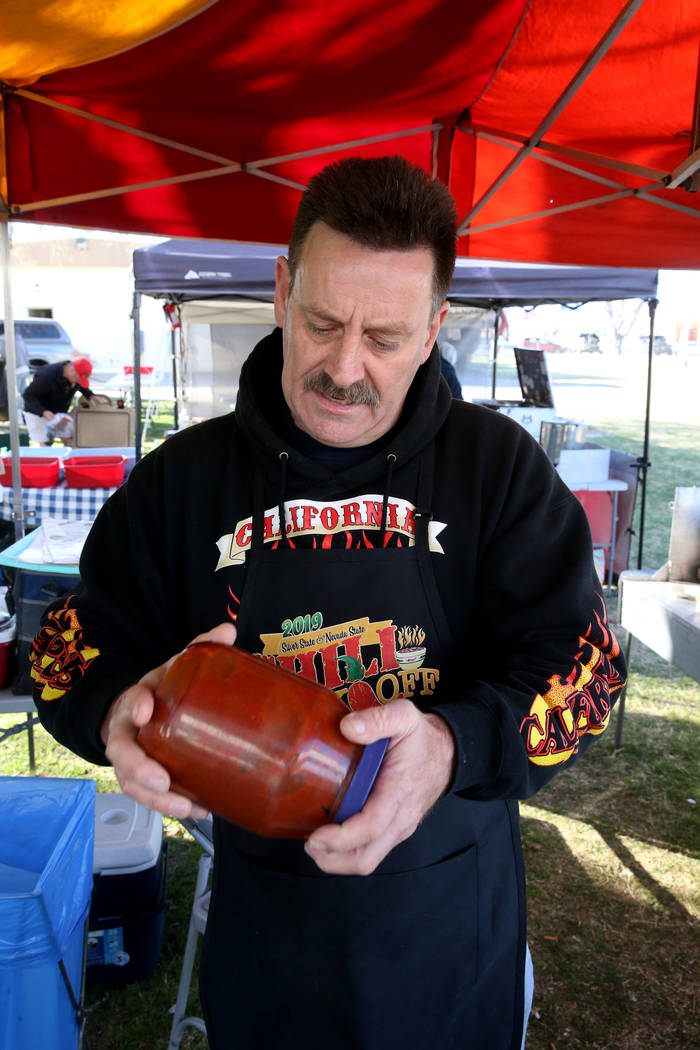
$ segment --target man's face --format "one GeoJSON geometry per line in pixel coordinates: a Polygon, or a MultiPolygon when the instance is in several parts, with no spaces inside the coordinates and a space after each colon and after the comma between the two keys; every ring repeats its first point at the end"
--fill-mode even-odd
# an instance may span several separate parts
{"type": "Polygon", "coordinates": [[[305,241],[291,292],[288,264],[282,256],[276,262],[275,318],[283,333],[282,389],[296,425],[321,443],[336,447],[355,447],[368,444],[385,434],[398,420],[408,390],[419,366],[427,359],[448,308],[448,302],[432,317],[433,259],[429,248],[378,251],[361,245],[317,221],[305,241]]]}
{"type": "Polygon", "coordinates": [[[66,379],[71,383],[82,383],[73,365],[69,363],[66,363],[63,368],[63,374],[66,379]]]}

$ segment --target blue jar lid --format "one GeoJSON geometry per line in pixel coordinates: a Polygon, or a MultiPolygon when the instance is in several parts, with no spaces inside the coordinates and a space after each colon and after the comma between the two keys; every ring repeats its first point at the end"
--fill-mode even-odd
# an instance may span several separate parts
{"type": "Polygon", "coordinates": [[[360,811],[363,807],[368,797],[384,757],[389,741],[387,737],[365,746],[364,750],[334,820],[335,823],[341,823],[360,811]]]}

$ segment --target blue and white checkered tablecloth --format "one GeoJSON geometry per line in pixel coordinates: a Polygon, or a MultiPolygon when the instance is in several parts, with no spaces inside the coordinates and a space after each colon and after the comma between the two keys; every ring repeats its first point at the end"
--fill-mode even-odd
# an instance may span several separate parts
{"type": "MultiPolygon", "coordinates": [[[[103,488],[71,488],[64,480],[54,487],[22,488],[22,502],[25,520],[30,524],[38,524],[44,518],[54,518],[66,520],[93,520],[102,506],[111,495],[117,491],[117,487],[103,488]]],[[[0,518],[11,521],[13,517],[14,493],[12,488],[2,487],[0,491],[2,495],[0,506],[0,518]]]]}

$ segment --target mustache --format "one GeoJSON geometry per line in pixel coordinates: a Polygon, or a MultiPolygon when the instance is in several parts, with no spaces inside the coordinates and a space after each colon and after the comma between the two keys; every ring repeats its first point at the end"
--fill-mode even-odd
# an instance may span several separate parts
{"type": "Polygon", "coordinates": [[[333,380],[325,371],[307,377],[304,381],[304,390],[317,392],[330,399],[355,404],[364,404],[375,410],[379,405],[379,394],[374,388],[362,381],[356,382],[345,388],[337,386],[333,380]]]}

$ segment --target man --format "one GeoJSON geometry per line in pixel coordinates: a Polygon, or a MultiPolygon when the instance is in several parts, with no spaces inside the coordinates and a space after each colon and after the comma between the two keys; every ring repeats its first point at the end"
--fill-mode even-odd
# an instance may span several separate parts
{"type": "Polygon", "coordinates": [[[94,394],[87,385],[92,371],[92,366],[88,358],[80,357],[72,360],[45,365],[38,369],[33,379],[23,392],[24,416],[30,439],[42,445],[50,446],[57,435],[67,442],[74,436],[72,420],[65,417],[77,390],[92,403],[104,402],[104,398],[94,394]]]}
{"type": "Polygon", "coordinates": [[[197,636],[239,646],[333,688],[354,710],[340,722],[345,737],[364,744],[389,737],[388,751],[364,809],[342,824],[319,827],[305,843],[261,838],[214,817],[215,867],[200,975],[200,992],[212,1050],[406,1050],[517,1050],[523,1042],[526,953],[524,881],[516,798],[529,796],[582,752],[607,725],[613,694],[624,684],[620,649],[606,623],[585,514],[525,429],[494,412],[454,400],[441,377],[436,335],[445,317],[456,242],[455,205],[445,188],[399,157],[349,160],[322,170],[302,197],[287,258],[277,259],[276,330],[255,348],[242,369],[235,413],[176,434],[141,462],[100,514],[84,547],[78,591],[47,614],[32,653],[37,705],[44,724],[67,745],[93,762],[112,761],[123,790],[164,813],[184,817],[199,810],[169,790],[169,775],[134,743],[138,727],[148,722],[165,662],[197,636]]]}
{"type": "Polygon", "coordinates": [[[461,383],[453,363],[446,354],[446,346],[444,343],[440,349],[441,355],[440,359],[441,373],[447,383],[453,397],[462,399],[462,390],[461,383]]]}

